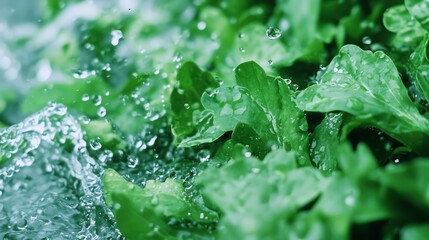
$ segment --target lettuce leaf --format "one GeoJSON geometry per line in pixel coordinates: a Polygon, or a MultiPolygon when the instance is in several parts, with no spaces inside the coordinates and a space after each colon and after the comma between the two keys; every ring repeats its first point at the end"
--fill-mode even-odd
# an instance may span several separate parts
{"type": "Polygon", "coordinates": [[[370,51],[365,51],[354,45],[345,45],[331,62],[319,83],[308,87],[297,96],[297,106],[306,111],[328,112],[333,111],[342,111],[353,115],[356,125],[367,125],[376,127],[421,154],[429,154],[426,143],[429,139],[429,121],[420,114],[416,106],[410,99],[397,70],[393,62],[384,52],[378,51],[374,53],[370,51]]]}

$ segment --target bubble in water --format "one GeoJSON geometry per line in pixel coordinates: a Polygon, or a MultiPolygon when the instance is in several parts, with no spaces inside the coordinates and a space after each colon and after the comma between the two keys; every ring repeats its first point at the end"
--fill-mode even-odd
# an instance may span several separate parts
{"type": "Polygon", "coordinates": [[[119,233],[115,230],[113,217],[107,207],[102,201],[102,188],[100,180],[99,171],[95,171],[96,162],[90,157],[85,149],[86,144],[83,138],[83,133],[78,122],[66,111],[66,107],[60,104],[50,103],[48,107],[18,124],[8,128],[0,130],[0,160],[5,156],[9,156],[7,163],[0,168],[0,230],[0,239],[70,239],[71,235],[81,239],[120,239],[119,233]],[[15,148],[20,150],[15,152],[15,148]]]}
{"type": "Polygon", "coordinates": [[[111,32],[112,40],[111,38],[111,43],[113,46],[117,46],[119,43],[120,39],[124,38],[123,37],[123,34],[121,30],[114,30],[111,32]]]}
{"type": "Polygon", "coordinates": [[[267,35],[268,39],[273,40],[279,38],[281,36],[281,32],[278,28],[274,27],[268,27],[266,31],[266,37],[267,35]]]}

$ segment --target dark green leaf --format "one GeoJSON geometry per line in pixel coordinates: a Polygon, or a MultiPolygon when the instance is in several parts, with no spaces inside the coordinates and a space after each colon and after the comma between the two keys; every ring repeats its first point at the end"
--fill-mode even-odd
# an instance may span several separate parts
{"type": "Polygon", "coordinates": [[[401,240],[425,240],[428,238],[429,234],[429,225],[427,224],[421,224],[419,225],[415,224],[417,225],[412,225],[404,227],[400,232],[401,240]]]}
{"type": "Polygon", "coordinates": [[[339,148],[339,133],[342,122],[342,113],[327,113],[324,119],[315,129],[311,138],[310,155],[312,161],[320,170],[330,172],[336,169],[338,164],[339,148]]]}
{"type": "Polygon", "coordinates": [[[425,99],[429,102],[429,61],[427,57],[427,46],[429,38],[427,36],[415,50],[410,59],[410,63],[408,66],[408,71],[412,78],[417,84],[422,92],[425,99]]]}
{"type": "Polygon", "coordinates": [[[178,70],[177,79],[179,83],[178,87],[174,89],[170,97],[172,114],[172,129],[179,142],[184,138],[192,135],[196,133],[199,124],[196,118],[203,110],[200,100],[203,93],[208,89],[217,87],[218,83],[214,79],[208,72],[204,72],[197,67],[193,62],[187,62],[178,70]]]}

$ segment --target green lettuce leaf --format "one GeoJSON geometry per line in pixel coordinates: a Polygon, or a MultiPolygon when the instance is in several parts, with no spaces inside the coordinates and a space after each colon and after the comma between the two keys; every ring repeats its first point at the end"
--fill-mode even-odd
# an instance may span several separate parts
{"type": "Polygon", "coordinates": [[[208,169],[197,178],[197,183],[203,194],[212,203],[220,209],[223,215],[219,224],[217,238],[222,239],[246,239],[250,238],[261,239],[283,239],[290,234],[287,230],[291,228],[287,222],[294,217],[298,210],[317,198],[325,186],[325,179],[314,169],[310,167],[297,168],[296,155],[292,152],[286,152],[281,149],[272,152],[266,156],[263,162],[253,157],[238,156],[220,168],[213,167],[208,169]]]}
{"type": "MultiPolygon", "coordinates": [[[[301,165],[309,164],[308,148],[307,123],[304,114],[295,105],[292,93],[286,81],[280,78],[274,78],[266,75],[263,69],[254,62],[247,62],[238,66],[236,70],[236,79],[238,86],[230,87],[222,86],[210,92],[205,92],[201,98],[201,103],[208,114],[207,118],[213,117],[213,121],[207,121],[208,125],[201,127],[197,135],[189,139],[185,139],[181,144],[192,145],[200,144],[204,140],[213,141],[213,138],[207,138],[204,136],[217,136],[212,131],[225,133],[234,130],[237,126],[241,126],[241,130],[244,131],[242,124],[247,125],[246,133],[257,133],[249,135],[243,144],[249,144],[256,139],[264,145],[259,146],[263,149],[282,148],[296,151],[298,155],[298,160],[301,165]]],[[[255,155],[261,155],[257,151],[255,155]]]]}
{"type": "Polygon", "coordinates": [[[236,37],[232,49],[228,49],[226,57],[219,58],[216,64],[218,72],[227,85],[232,85],[235,83],[232,77],[234,72],[234,69],[241,63],[249,61],[254,61],[259,65],[271,73],[276,73],[275,66],[280,66],[291,65],[294,60],[288,56],[290,55],[283,43],[279,39],[269,40],[266,35],[267,28],[257,22],[253,24],[250,24],[242,28],[236,37]]]}
{"type": "Polygon", "coordinates": [[[427,224],[416,224],[414,225],[410,225],[403,228],[400,233],[401,238],[399,239],[404,240],[425,240],[429,235],[429,225],[427,224]]]}
{"type": "Polygon", "coordinates": [[[204,92],[208,89],[218,87],[219,85],[213,78],[210,73],[202,71],[195,63],[187,62],[178,70],[177,79],[179,84],[178,88],[174,88],[170,96],[172,116],[172,130],[176,137],[176,141],[180,142],[186,137],[194,135],[198,129],[199,121],[196,117],[204,110],[200,100],[204,92]]]}
{"type": "Polygon", "coordinates": [[[415,159],[411,162],[399,164],[390,164],[386,167],[383,175],[380,179],[384,184],[392,189],[413,203],[426,208],[429,209],[429,197],[427,193],[429,189],[429,176],[426,174],[429,169],[429,164],[428,159],[415,159]]]}
{"type": "Polygon", "coordinates": [[[426,0],[405,0],[405,5],[406,7],[413,17],[417,18],[416,19],[421,25],[424,29],[429,30],[429,6],[426,0]]]}
{"type": "Polygon", "coordinates": [[[429,102],[429,61],[427,55],[427,46],[429,37],[426,37],[415,50],[411,56],[409,63],[407,67],[409,74],[414,81],[416,82],[424,97],[429,102]]]}
{"type": "Polygon", "coordinates": [[[198,239],[211,239],[210,232],[205,227],[217,222],[218,218],[218,214],[204,206],[202,200],[197,201],[197,197],[190,201],[186,199],[184,187],[180,182],[172,179],[168,179],[164,182],[152,181],[154,180],[147,181],[145,188],[141,188],[127,181],[112,169],[107,169],[103,176],[104,198],[107,204],[112,210],[119,229],[126,238],[131,240],[136,239],[189,239],[190,235],[198,239]],[[190,222],[194,227],[185,228],[179,224],[185,222],[190,222]]]}
{"type": "Polygon", "coordinates": [[[399,49],[404,50],[411,50],[418,45],[421,40],[427,33],[427,32],[416,20],[408,11],[404,5],[397,5],[386,10],[383,16],[383,22],[386,29],[396,34],[393,40],[393,46],[399,49]]]}
{"type": "Polygon", "coordinates": [[[330,63],[320,82],[307,88],[298,95],[297,100],[298,107],[306,111],[316,111],[320,112],[341,111],[351,114],[360,125],[368,125],[376,127],[421,154],[429,154],[426,143],[429,139],[429,121],[421,115],[416,107],[409,97],[406,89],[392,60],[381,51],[374,52],[364,51],[355,45],[345,45],[330,63]]]}
{"type": "Polygon", "coordinates": [[[339,148],[339,133],[341,128],[342,120],[342,113],[328,113],[322,121],[314,130],[311,138],[310,145],[310,156],[312,161],[319,169],[323,171],[330,172],[337,169],[338,162],[339,148]]]}
{"type": "Polygon", "coordinates": [[[63,104],[73,111],[92,117],[92,116],[96,116],[101,106],[105,106],[117,99],[118,97],[110,87],[98,77],[89,77],[85,79],[70,79],[66,82],[41,84],[36,87],[31,89],[24,100],[22,107],[22,111],[26,113],[36,112],[46,106],[51,101],[63,104]],[[107,97],[105,92],[112,92],[107,97]]]}

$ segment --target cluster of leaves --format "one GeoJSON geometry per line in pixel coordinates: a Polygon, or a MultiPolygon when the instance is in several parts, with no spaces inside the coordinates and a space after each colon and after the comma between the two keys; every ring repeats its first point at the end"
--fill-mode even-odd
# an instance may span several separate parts
{"type": "MultiPolygon", "coordinates": [[[[427,52],[429,37],[429,8],[424,0],[387,1],[328,0],[216,1],[145,1],[130,8],[107,13],[97,8],[93,11],[79,11],[88,7],[88,2],[75,1],[67,5],[47,0],[45,4],[45,23],[40,26],[41,35],[24,37],[18,42],[39,50],[38,54],[48,61],[57,80],[37,84],[28,91],[21,105],[23,113],[33,113],[52,101],[64,103],[72,113],[79,116],[90,148],[95,140],[102,149],[111,151],[124,163],[133,148],[127,139],[140,135],[147,124],[156,128],[168,122],[177,149],[210,149],[210,155],[198,169],[197,177],[185,182],[171,177],[150,180],[141,185],[130,183],[112,169],[107,169],[103,176],[105,202],[112,209],[119,231],[128,239],[426,239],[429,235],[428,160],[429,120],[427,116],[429,96],[429,63],[427,52]],[[64,24],[71,13],[76,13],[73,29],[64,24]],[[273,30],[278,31],[276,36],[270,35],[273,30]],[[44,46],[56,36],[52,44],[44,46]]],[[[0,93],[0,129],[4,109],[19,98],[0,93]]],[[[98,146],[92,154],[97,157],[98,146]]]]}

